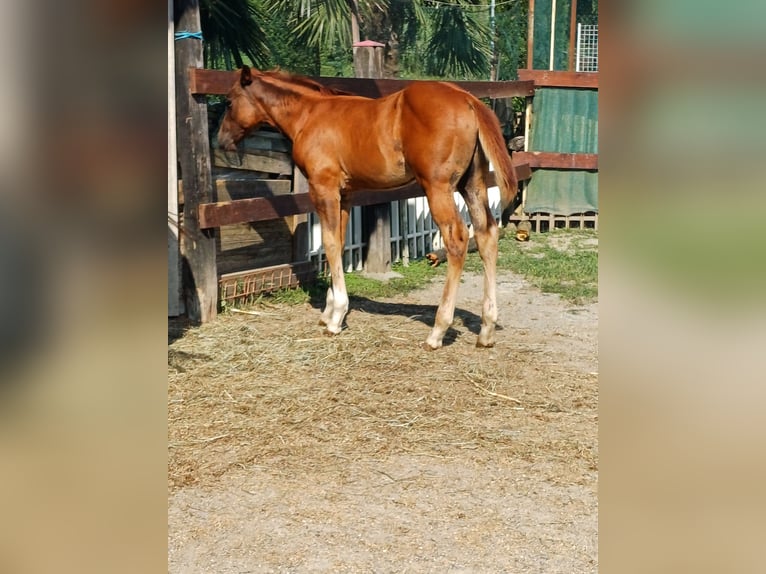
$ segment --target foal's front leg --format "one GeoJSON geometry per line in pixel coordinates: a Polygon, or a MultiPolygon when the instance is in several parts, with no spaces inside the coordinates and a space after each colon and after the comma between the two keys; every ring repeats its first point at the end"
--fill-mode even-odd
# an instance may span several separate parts
{"type": "Polygon", "coordinates": [[[330,270],[331,276],[331,285],[328,289],[325,307],[320,318],[320,324],[325,325],[327,334],[337,334],[341,332],[343,321],[348,310],[349,300],[346,290],[342,259],[349,211],[345,201],[342,205],[337,190],[333,190],[311,186],[312,197],[320,219],[323,246],[330,270]]]}

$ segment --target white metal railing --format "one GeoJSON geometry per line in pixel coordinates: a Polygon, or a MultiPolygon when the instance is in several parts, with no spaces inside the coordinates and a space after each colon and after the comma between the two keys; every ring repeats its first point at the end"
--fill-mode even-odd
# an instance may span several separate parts
{"type": "Polygon", "coordinates": [[[576,71],[581,72],[598,72],[598,25],[590,25],[578,23],[577,28],[576,67],[576,71]]]}
{"type": "MultiPolygon", "coordinates": [[[[391,203],[391,253],[393,262],[403,262],[424,257],[428,252],[444,247],[438,227],[432,218],[426,197],[422,196],[391,203]]],[[[362,230],[363,220],[361,207],[353,207],[349,218],[344,253],[344,267],[347,272],[363,270],[363,251],[366,246],[362,230]]],[[[309,241],[307,259],[317,262],[323,267],[325,259],[321,244],[321,229],[318,216],[312,212],[309,216],[309,241]]],[[[490,207],[495,219],[499,221],[501,213],[499,188],[491,187],[488,191],[490,207]]],[[[454,193],[455,201],[461,215],[470,227],[471,222],[465,202],[459,193],[454,193]]]]}

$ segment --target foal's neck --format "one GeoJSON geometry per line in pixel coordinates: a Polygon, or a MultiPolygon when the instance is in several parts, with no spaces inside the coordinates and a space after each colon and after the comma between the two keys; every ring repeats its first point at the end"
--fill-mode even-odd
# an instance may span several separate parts
{"type": "Polygon", "coordinates": [[[288,137],[292,140],[301,129],[315,101],[321,97],[320,92],[307,85],[298,84],[279,77],[265,76],[261,81],[257,97],[268,111],[277,127],[288,137]]]}

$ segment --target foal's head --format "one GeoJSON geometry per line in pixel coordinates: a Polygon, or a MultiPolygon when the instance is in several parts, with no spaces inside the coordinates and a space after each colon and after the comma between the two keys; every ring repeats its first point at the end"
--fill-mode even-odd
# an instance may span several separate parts
{"type": "Polygon", "coordinates": [[[226,103],[227,108],[218,133],[218,143],[221,148],[231,151],[235,150],[238,143],[254,128],[263,123],[271,123],[270,118],[261,104],[247,88],[253,83],[253,76],[249,66],[244,66],[241,71],[240,77],[228,93],[226,103]]]}

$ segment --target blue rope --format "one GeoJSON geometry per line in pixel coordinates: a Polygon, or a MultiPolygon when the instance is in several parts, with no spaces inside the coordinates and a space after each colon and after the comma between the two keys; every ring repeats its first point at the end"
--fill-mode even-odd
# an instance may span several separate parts
{"type": "Polygon", "coordinates": [[[202,31],[198,32],[180,31],[175,33],[175,40],[188,39],[194,38],[203,41],[202,31]]]}

